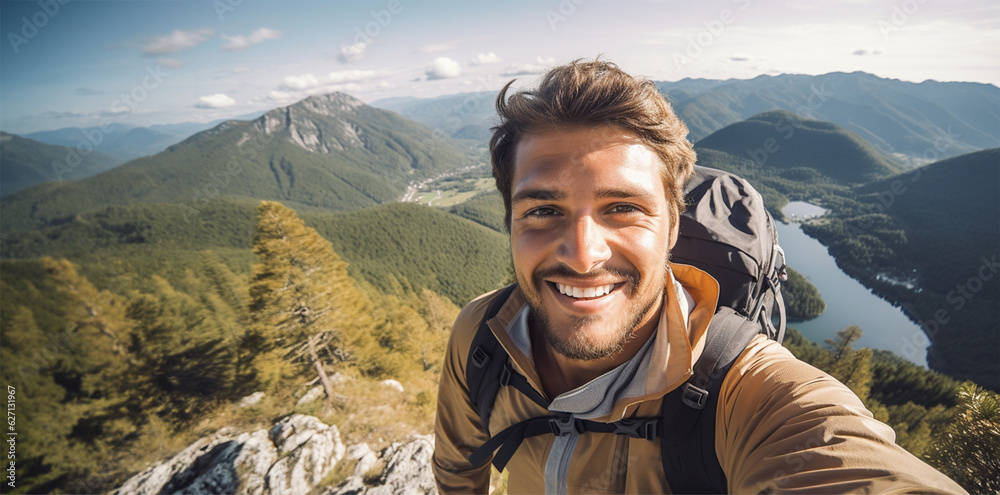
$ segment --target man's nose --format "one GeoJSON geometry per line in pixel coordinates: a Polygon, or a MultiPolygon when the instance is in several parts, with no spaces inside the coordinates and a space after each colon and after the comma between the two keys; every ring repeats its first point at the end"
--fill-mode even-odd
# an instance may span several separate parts
{"type": "Polygon", "coordinates": [[[607,242],[605,230],[590,215],[581,215],[568,225],[561,241],[557,254],[560,261],[578,273],[586,273],[611,258],[611,249],[607,242]]]}

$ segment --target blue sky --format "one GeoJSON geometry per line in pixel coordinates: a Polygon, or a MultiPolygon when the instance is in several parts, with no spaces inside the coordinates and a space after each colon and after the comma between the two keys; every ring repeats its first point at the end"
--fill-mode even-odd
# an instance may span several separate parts
{"type": "Polygon", "coordinates": [[[392,0],[340,2],[234,0],[166,1],[5,0],[0,5],[0,130],[20,134],[72,126],[91,127],[106,122],[140,125],[215,120],[287,105],[311,94],[341,90],[368,102],[392,96],[430,96],[496,88],[514,77],[529,85],[545,67],[578,58],[602,55],[630,72],[672,82],[686,77],[724,79],[783,73],[818,74],[859,70],[885,77],[917,82],[928,79],[1000,84],[1000,3],[995,0],[946,3],[939,0],[846,0],[810,1],[762,0],[681,1],[523,0],[505,2],[392,0]]]}

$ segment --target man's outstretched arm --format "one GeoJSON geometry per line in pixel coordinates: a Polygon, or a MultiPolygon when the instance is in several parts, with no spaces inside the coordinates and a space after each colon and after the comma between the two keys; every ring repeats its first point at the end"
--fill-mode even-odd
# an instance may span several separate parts
{"type": "Polygon", "coordinates": [[[891,427],[875,419],[853,392],[831,376],[797,359],[777,343],[758,337],[738,359],[728,374],[720,393],[716,430],[716,447],[732,493],[849,492],[881,493],[886,492],[966,493],[959,485],[894,443],[895,435],[891,427]]]}

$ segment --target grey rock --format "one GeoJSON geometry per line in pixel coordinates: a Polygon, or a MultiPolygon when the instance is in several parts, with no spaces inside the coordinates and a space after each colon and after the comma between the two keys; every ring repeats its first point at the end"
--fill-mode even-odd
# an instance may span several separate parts
{"type": "Polygon", "coordinates": [[[392,379],[386,379],[379,383],[383,386],[394,389],[400,393],[402,393],[405,391],[403,385],[399,381],[392,379]]]}
{"type": "Polygon", "coordinates": [[[224,429],[207,438],[200,439],[174,457],[148,468],[125,482],[115,493],[149,495],[164,493],[205,494],[301,494],[310,491],[344,457],[345,449],[336,426],[327,426],[314,417],[303,415],[293,415],[280,421],[270,429],[238,434],[232,430],[224,429]]]}
{"type": "Polygon", "coordinates": [[[243,408],[249,407],[255,405],[261,401],[265,396],[264,392],[256,392],[248,396],[243,397],[238,404],[238,407],[243,408]]]}
{"type": "Polygon", "coordinates": [[[367,445],[353,446],[350,450],[350,457],[356,456],[359,460],[352,476],[338,487],[326,490],[323,495],[341,495],[428,494],[437,494],[431,467],[431,456],[433,452],[433,437],[429,435],[415,435],[407,442],[396,442],[382,451],[381,455],[377,458],[367,445]],[[380,476],[368,485],[364,484],[364,476],[381,460],[385,466],[380,476]]]}
{"type": "Polygon", "coordinates": [[[316,386],[311,389],[297,401],[296,405],[301,405],[309,403],[319,399],[324,396],[324,390],[322,386],[316,386]]]}

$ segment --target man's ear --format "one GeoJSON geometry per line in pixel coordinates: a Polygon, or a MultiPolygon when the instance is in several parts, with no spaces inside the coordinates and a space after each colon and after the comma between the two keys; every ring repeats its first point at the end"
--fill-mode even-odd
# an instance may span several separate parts
{"type": "Polygon", "coordinates": [[[668,239],[668,243],[669,249],[673,249],[677,241],[679,234],[679,214],[677,208],[672,208],[671,214],[670,227],[670,233],[668,239]]]}

